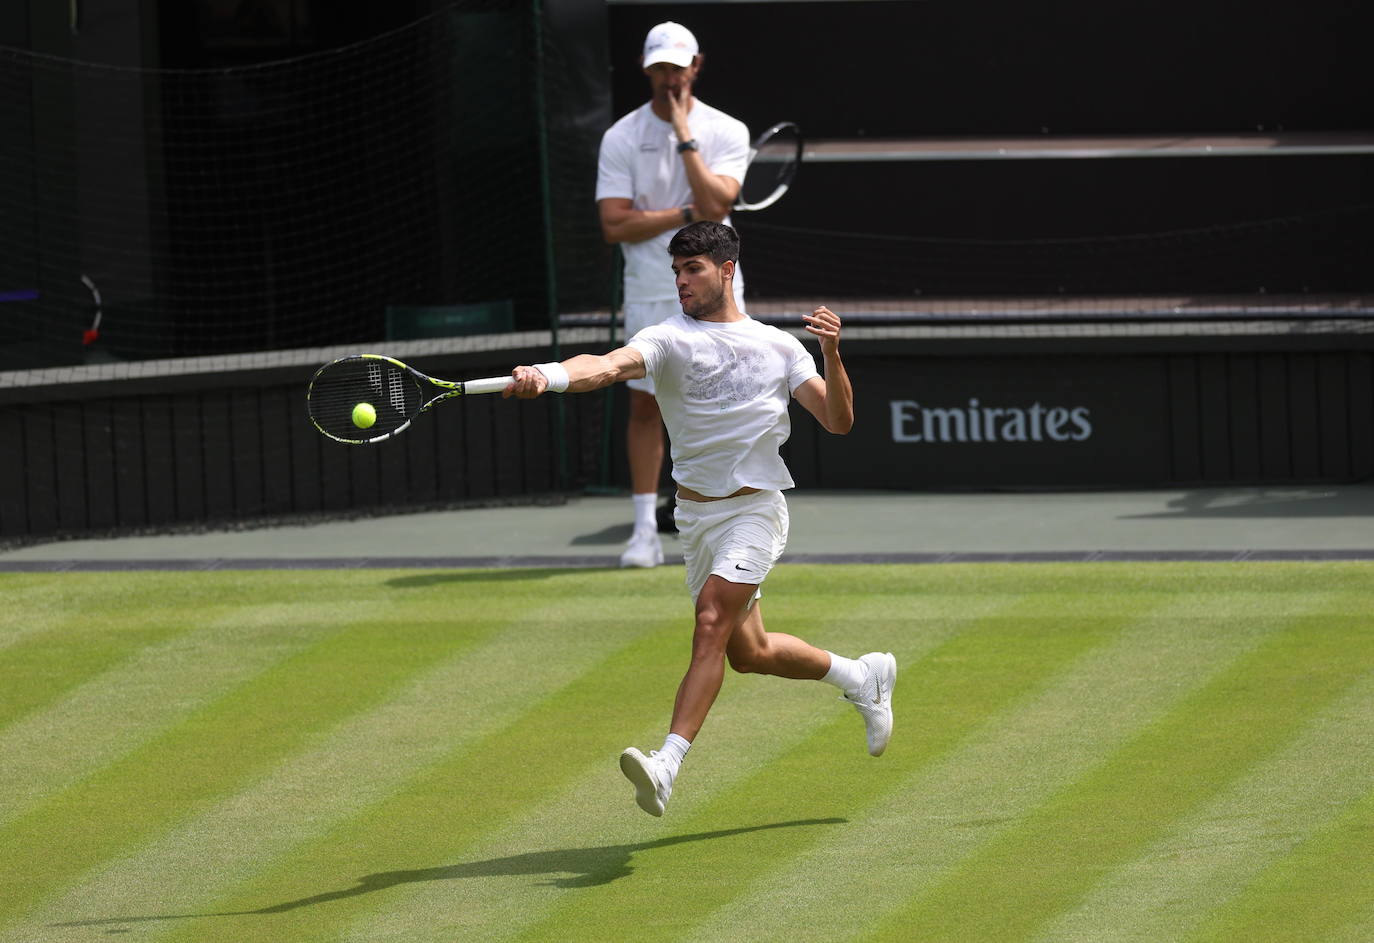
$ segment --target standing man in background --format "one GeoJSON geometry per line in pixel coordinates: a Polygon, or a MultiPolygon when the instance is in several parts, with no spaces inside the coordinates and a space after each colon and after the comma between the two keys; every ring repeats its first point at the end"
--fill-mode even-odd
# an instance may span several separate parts
{"type": "MultiPolygon", "coordinates": [[[[693,33],[677,23],[666,22],[653,27],[646,36],[641,63],[652,93],[648,102],[618,120],[603,136],[599,157],[596,196],[603,235],[608,243],[621,244],[624,257],[624,317],[626,338],[681,312],[672,270],[663,263],[668,244],[678,229],[697,220],[727,221],[748,165],[749,137],[746,125],[694,97],[692,90],[704,61],[693,33]]],[[[664,453],[663,425],[651,378],[628,381],[630,402],[627,442],[634,513],[633,534],[620,559],[621,567],[654,567],[664,561],[655,509],[664,453]]],[[[743,278],[736,269],[733,288],[737,306],[743,311],[743,278]]]]}

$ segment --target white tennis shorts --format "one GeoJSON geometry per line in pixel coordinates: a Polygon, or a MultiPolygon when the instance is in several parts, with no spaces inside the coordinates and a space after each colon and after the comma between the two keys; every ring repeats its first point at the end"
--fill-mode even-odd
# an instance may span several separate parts
{"type": "Polygon", "coordinates": [[[781,491],[766,491],[708,502],[677,499],[675,515],[686,571],[687,586],[694,603],[708,579],[713,574],[733,583],[760,585],[784,552],[789,530],[789,516],[786,501],[781,491]]]}

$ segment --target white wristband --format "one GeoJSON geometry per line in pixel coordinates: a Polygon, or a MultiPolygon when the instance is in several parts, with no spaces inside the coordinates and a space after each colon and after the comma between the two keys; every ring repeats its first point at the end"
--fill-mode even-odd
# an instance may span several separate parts
{"type": "Polygon", "coordinates": [[[566,391],[571,380],[568,373],[561,363],[552,362],[534,365],[546,378],[548,392],[561,393],[566,391]]]}

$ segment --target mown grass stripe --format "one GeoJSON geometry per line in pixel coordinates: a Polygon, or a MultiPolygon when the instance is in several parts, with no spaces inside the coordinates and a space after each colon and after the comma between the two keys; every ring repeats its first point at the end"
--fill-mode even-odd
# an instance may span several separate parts
{"type": "Polygon", "coordinates": [[[1243,893],[1215,913],[1192,939],[1200,943],[1247,940],[1262,940],[1280,943],[1320,943],[1327,940],[1371,938],[1354,932],[1367,930],[1371,913],[1371,864],[1374,860],[1374,791],[1369,792],[1314,835],[1264,870],[1243,893]]]}
{"type": "MultiPolygon", "coordinates": [[[[678,843],[678,805],[669,819],[653,820],[634,807],[629,786],[619,774],[614,755],[607,755],[581,779],[516,821],[455,855],[454,882],[421,884],[396,889],[384,903],[348,926],[341,939],[366,943],[386,939],[423,940],[433,932],[433,915],[447,911],[444,932],[451,939],[500,940],[537,920],[565,894],[590,892],[595,882],[635,866],[635,855],[659,842],[678,843]]],[[[705,804],[709,797],[730,788],[799,743],[844,710],[829,687],[754,676],[729,676],[708,725],[689,759],[691,783],[684,806],[705,804]]],[[[766,618],[770,626],[856,653],[860,642],[903,638],[905,656],[915,660],[958,630],[959,621],[937,617],[954,608],[967,620],[1005,605],[1005,599],[971,601],[943,596],[916,596],[899,619],[890,599],[859,596],[796,599],[772,593],[766,618]]],[[[664,734],[662,721],[643,728],[643,738],[622,740],[644,744],[664,734]]],[[[645,715],[666,711],[670,689],[658,693],[662,706],[646,705],[645,715]]],[[[707,832],[703,842],[729,837],[729,828],[707,832]]]]}
{"type": "MultiPolygon", "coordinates": [[[[461,624],[465,612],[480,611],[483,618],[504,620],[503,637],[520,623],[521,606],[556,606],[570,599],[568,632],[596,638],[602,630],[594,614],[653,612],[662,593],[673,617],[660,649],[646,649],[640,661],[613,660],[615,671],[596,675],[602,689],[656,691],[637,701],[605,737],[608,759],[578,764],[587,747],[576,743],[569,753],[556,752],[552,762],[572,762],[573,768],[557,772],[550,788],[528,792],[515,806],[506,807],[507,793],[499,790],[492,798],[475,788],[463,787],[458,805],[428,775],[442,766],[457,770],[459,749],[439,749],[395,776],[385,755],[405,743],[404,735],[372,752],[360,738],[347,747],[338,737],[347,729],[378,731],[389,724],[367,707],[332,725],[304,732],[293,747],[229,784],[225,792],[209,799],[194,795],[165,822],[85,870],[79,883],[64,882],[64,897],[46,899],[43,914],[62,900],[79,901],[82,887],[117,895],[121,880],[130,888],[138,875],[154,885],[145,892],[157,896],[156,871],[139,871],[183,834],[180,852],[160,859],[191,873],[204,862],[204,877],[188,874],[168,884],[179,893],[183,887],[200,902],[257,896],[256,914],[183,921],[56,927],[29,922],[0,933],[0,939],[33,941],[85,940],[108,933],[131,933],[142,939],[170,935],[178,939],[279,941],[326,940],[407,941],[502,938],[544,927],[543,940],[569,938],[557,915],[640,892],[640,911],[672,911],[685,896],[690,914],[700,912],[695,899],[707,879],[698,873],[680,882],[644,879],[674,868],[712,873],[710,891],[730,902],[714,907],[691,928],[674,928],[676,935],[704,930],[734,907],[759,898],[758,891],[783,883],[791,874],[794,902],[785,901],[781,912],[805,924],[808,912],[828,915],[827,897],[848,862],[833,855],[856,836],[867,835],[858,852],[877,862],[891,848],[921,854],[923,846],[904,843],[914,833],[924,837],[929,849],[952,841],[959,831],[978,836],[964,848],[981,850],[1027,821],[1026,811],[1041,808],[1045,795],[1061,795],[1055,765],[1069,760],[1062,776],[1081,783],[1083,768],[1093,770],[1105,754],[1074,725],[1083,714],[1055,708],[1054,695],[1087,664],[1113,648],[1130,632],[1111,630],[1121,594],[1139,597],[1142,605],[1165,604],[1193,621],[1205,649],[1213,642],[1221,650],[1272,630],[1273,620],[1323,594],[1344,593],[1338,607],[1371,612],[1370,566],[1328,565],[1315,566],[1267,565],[1185,566],[1011,566],[955,568],[851,567],[784,568],[782,581],[771,579],[765,599],[774,614],[793,607],[798,614],[837,620],[832,638],[816,637],[805,620],[794,631],[836,650],[856,653],[869,645],[849,649],[845,637],[866,641],[871,629],[866,622],[877,611],[880,631],[898,631],[905,606],[913,612],[913,629],[927,646],[931,627],[950,628],[940,613],[966,613],[986,604],[992,612],[1011,599],[1038,597],[1049,606],[1067,598],[1087,618],[1109,617],[1101,627],[1110,638],[1089,647],[1016,699],[975,724],[966,736],[932,759],[886,785],[876,777],[857,780],[850,822],[841,827],[826,818],[747,820],[761,793],[783,791],[809,802],[814,776],[786,783],[771,773],[790,764],[795,744],[812,742],[831,725],[835,727],[829,769],[835,758],[853,751],[858,760],[876,769],[898,755],[900,737],[885,758],[874,762],[863,756],[859,720],[824,687],[815,699],[801,695],[808,686],[767,679],[732,679],[702,741],[695,747],[685,772],[694,788],[679,791],[667,820],[653,820],[633,809],[613,757],[626,742],[626,731],[639,730],[640,745],[655,746],[661,737],[669,696],[682,671],[688,621],[677,571],[577,573],[569,576],[557,571],[406,574],[375,582],[363,574],[318,574],[321,591],[302,594],[320,604],[345,597],[363,602],[394,603],[398,614],[420,613],[421,620],[433,618],[436,609],[449,624],[461,624]],[[874,825],[881,812],[919,782],[933,783],[941,770],[954,770],[954,760],[993,756],[987,745],[1007,736],[1002,725],[1010,720],[1029,736],[1040,725],[1053,736],[1030,737],[1034,747],[1018,754],[1029,773],[1016,792],[990,783],[979,799],[976,770],[964,770],[963,787],[972,794],[962,808],[976,813],[954,821],[957,802],[929,811],[926,819],[909,826],[905,834],[889,820],[885,829],[874,825]],[[252,807],[272,797],[282,804],[279,819],[292,834],[272,837],[252,834],[262,822],[273,822],[271,814],[255,819],[252,807]],[[403,855],[408,863],[388,870],[414,872],[413,879],[391,885],[358,885],[359,875],[380,875],[387,858],[403,855]],[[304,768],[314,766],[323,773],[349,767],[359,779],[330,794],[333,783],[309,783],[304,768]],[[225,840],[233,847],[222,857],[218,850],[196,854],[193,830],[213,821],[221,831],[201,833],[206,841],[225,840]],[[285,902],[287,880],[305,888],[313,901],[291,909],[264,907],[262,901],[285,902]],[[426,780],[432,785],[419,789],[439,796],[437,802],[392,802],[426,780]],[[981,813],[988,799],[1001,799],[1010,821],[995,822],[981,813]],[[359,752],[356,761],[324,757],[331,744],[359,752]],[[774,733],[779,724],[759,723],[759,716],[796,717],[781,736],[774,733]],[[733,709],[735,699],[760,706],[754,717],[733,709]],[[396,836],[395,822],[382,818],[391,811],[410,816],[396,836]],[[662,685],[643,683],[635,672],[660,672],[662,685]],[[803,840],[780,833],[822,832],[818,839],[803,840]],[[776,862],[759,862],[758,852],[780,851],[776,862]],[[250,860],[256,847],[268,851],[268,858],[255,864],[250,860]],[[778,592],[793,571],[798,580],[785,595],[778,592]],[[846,831],[839,842],[826,837],[839,827],[846,831]],[[437,806],[450,814],[424,819],[437,806]],[[218,863],[231,863],[227,873],[213,873],[218,863]],[[740,751],[727,749],[736,736],[744,746],[740,751]],[[233,816],[240,816],[241,835],[234,835],[233,816]],[[305,813],[293,818],[290,807],[294,802],[305,813]],[[1232,612],[1226,594],[1240,598],[1232,612]],[[743,843],[752,854],[729,850],[743,843]],[[344,847],[349,837],[362,839],[353,847],[344,847]],[[661,694],[665,704],[656,711],[652,706],[661,694]],[[618,820],[611,806],[629,812],[618,820]],[[728,896],[722,887],[732,881],[735,887],[728,896]],[[703,817],[694,829],[682,827],[703,817]],[[440,755],[434,766],[422,765],[440,755]],[[366,893],[350,893],[356,885],[366,893]],[[849,726],[835,726],[846,717],[849,726]]],[[[918,893],[954,870],[922,861],[904,871],[876,868],[863,872],[902,899],[914,888],[918,893]]],[[[1350,943],[1370,924],[1374,911],[1367,904],[1341,916],[1329,938],[1350,943]]],[[[593,725],[601,702],[590,695],[569,700],[567,690],[542,683],[529,699],[555,697],[565,708],[577,703],[593,725]]],[[[248,574],[234,586],[246,599],[276,585],[277,574],[248,574]]],[[[751,936],[745,931],[718,939],[803,938],[784,919],[751,936]]],[[[549,742],[560,743],[557,724],[522,725],[523,704],[499,730],[546,731],[549,742]]],[[[1115,861],[1105,861],[1098,874],[1119,875],[1119,864],[1136,860],[1176,826],[1167,825],[1150,842],[1115,861]]],[[[1262,759],[1195,809],[1204,810],[1263,769],[1262,759]]],[[[466,768],[506,773],[501,785],[525,770],[512,761],[503,771],[489,758],[466,768]]],[[[848,938],[869,924],[832,922],[825,938],[848,938]]],[[[227,586],[215,573],[183,576],[219,591],[227,586]]],[[[467,748],[481,750],[494,739],[489,731],[467,735],[467,748]]],[[[589,917],[568,923],[574,932],[589,935],[599,922],[589,917]]],[[[1189,693],[1191,683],[1178,678],[1173,690],[1161,696],[1167,701],[1189,693]]],[[[622,926],[602,920],[598,939],[615,939],[622,926]]],[[[429,675],[423,668],[395,690],[406,690],[429,675]]],[[[911,939],[910,928],[895,924],[894,939],[911,939]]],[[[628,634],[638,638],[654,619],[650,616],[628,634]]],[[[416,736],[436,728],[422,721],[413,725],[416,736]]],[[[400,723],[407,710],[398,706],[392,721],[400,723]]],[[[638,919],[633,906],[614,912],[638,919]]],[[[1066,691],[1059,708],[1072,708],[1072,699],[1066,691]]],[[[1204,675],[1218,665],[1214,661],[1197,671],[1204,675]]],[[[376,702],[383,707],[396,699],[385,695],[376,702]]],[[[521,744],[521,757],[529,757],[531,748],[521,744]]],[[[963,663],[952,662],[948,670],[963,670],[963,663]]],[[[1042,920],[1035,930],[1054,927],[1042,920]]],[[[1152,663],[1142,669],[1147,673],[1159,667],[1152,663]]],[[[1338,698],[1354,696],[1348,687],[1338,698]]],[[[587,736],[580,727],[571,736],[587,736]]],[[[962,853],[953,862],[967,864],[962,853]]],[[[949,783],[950,795],[961,784],[949,783]]],[[[429,745],[416,743],[418,754],[429,745]]],[[[1024,869],[1034,879],[1033,865],[1024,869]]],[[[158,605],[148,600],[149,613],[158,605]]]]}
{"type": "MultiPolygon", "coordinates": [[[[644,629],[657,631],[655,619],[661,622],[662,633],[649,649],[640,652],[632,669],[635,673],[654,672],[659,682],[626,688],[613,672],[596,672],[605,680],[588,679],[598,712],[612,705],[620,719],[607,728],[606,739],[599,749],[590,751],[570,748],[551,759],[538,749],[532,750],[529,761],[537,766],[549,762],[577,764],[582,779],[604,777],[600,786],[588,793],[586,801],[567,821],[573,824],[599,814],[609,805],[619,811],[631,806],[615,765],[615,756],[639,732],[661,738],[667,719],[673,693],[690,648],[690,606],[680,589],[681,573],[671,573],[666,583],[655,574],[655,581],[670,588],[665,595],[662,585],[645,585],[644,574],[602,574],[588,575],[593,590],[566,607],[567,631],[576,634],[596,634],[609,612],[616,612],[606,590],[624,589],[634,604],[617,614],[645,621],[644,629]],[[635,693],[652,687],[655,697],[635,693]]],[[[441,895],[450,884],[446,881],[409,883],[387,889],[372,901],[359,901],[359,908],[343,909],[330,902],[328,912],[315,914],[316,925],[346,927],[356,909],[363,924],[377,907],[392,911],[406,898],[432,887],[441,895]]],[[[482,834],[459,830],[439,861],[455,861],[467,842],[481,840],[482,834]]],[[[837,615],[854,611],[854,602],[847,596],[828,596],[830,609],[837,615]]],[[[798,610],[809,625],[824,617],[825,607],[810,606],[798,610]]],[[[567,790],[559,789],[538,797],[550,801],[567,790]]],[[[303,853],[306,868],[315,868],[314,859],[303,853]]],[[[368,847],[366,838],[358,840],[356,850],[368,847]]],[[[770,606],[777,607],[772,592],[766,594],[770,606]]],[[[516,735],[511,742],[526,743],[528,738],[516,735]]],[[[615,663],[623,668],[628,663],[618,659],[615,663]]],[[[552,738],[560,744],[567,736],[552,738]]]]}
{"type": "Polygon", "coordinates": [[[0,923],[9,923],[83,872],[182,819],[190,808],[234,791],[251,776],[297,748],[303,739],[376,702],[388,691],[454,648],[474,643],[497,626],[491,623],[474,623],[457,632],[447,620],[411,622],[409,616],[403,625],[374,620],[336,626],[319,642],[278,663],[124,757],[29,810],[0,829],[0,846],[8,851],[0,860],[0,886],[11,888],[0,901],[0,923]],[[403,636],[412,643],[378,647],[379,633],[403,636]]]}
{"type": "MultiPolygon", "coordinates": [[[[512,721],[526,708],[491,679],[522,677],[534,699],[567,683],[628,638],[636,627],[624,620],[603,619],[601,636],[591,639],[567,632],[566,604],[559,602],[518,615],[518,629],[510,622],[483,644],[457,653],[424,673],[386,702],[347,721],[321,743],[284,760],[276,769],[150,844],[68,890],[17,930],[37,932],[55,923],[92,927],[140,926],[147,935],[159,924],[194,920],[183,915],[207,912],[215,899],[391,793],[412,776],[452,751],[512,721]],[[531,649],[541,652],[538,660],[528,657],[531,649]]],[[[200,925],[208,930],[223,918],[205,918],[200,925]]]]}
{"type": "MultiPolygon", "coordinates": [[[[650,690],[662,689],[661,651],[682,629],[676,618],[669,623],[646,623],[636,638],[557,691],[532,702],[519,679],[495,679],[524,710],[509,724],[461,747],[417,775],[380,802],[300,848],[214,904],[214,912],[237,915],[239,921],[217,931],[262,940],[300,941],[337,938],[336,926],[375,906],[386,906],[391,889],[431,881],[446,881],[451,875],[453,852],[521,815],[525,807],[559,791],[608,754],[650,690]],[[605,679],[616,679],[609,690],[605,679]]],[[[202,939],[200,928],[189,926],[170,932],[168,940],[202,939]]]]}
{"type": "MultiPolygon", "coordinates": [[[[0,731],[0,755],[12,759],[0,766],[0,825],[11,820],[41,798],[52,795],[179,722],[198,709],[333,630],[328,626],[368,611],[356,604],[334,604],[332,621],[312,626],[299,621],[307,606],[278,603],[239,605],[231,615],[219,615],[198,624],[188,614],[184,629],[165,640],[133,652],[120,663],[93,677],[45,709],[28,715],[0,731]]],[[[329,619],[330,610],[309,606],[309,615],[329,619]]]]}
{"type": "Polygon", "coordinates": [[[709,833],[726,826],[765,828],[711,841],[709,847],[665,845],[636,854],[634,880],[618,881],[565,901],[516,940],[599,940],[610,926],[619,940],[659,940],[683,938],[718,908],[729,904],[752,880],[831,837],[866,809],[875,794],[887,792],[915,769],[934,762],[1009,703],[1021,699],[1084,652],[1112,637],[1121,626],[1110,620],[1083,619],[1068,597],[1050,595],[1027,598],[968,626],[899,675],[896,710],[906,719],[905,733],[878,761],[864,755],[862,723],[848,708],[754,776],[717,795],[674,822],[682,834],[709,833]],[[644,911],[645,899],[672,899],[673,906],[644,911]],[[773,827],[787,822],[833,822],[833,827],[773,827]],[[931,717],[930,726],[913,724],[916,717],[931,717]]]}
{"type": "Polygon", "coordinates": [[[165,642],[193,628],[197,617],[189,611],[130,617],[113,613],[94,620],[87,614],[71,614],[61,618],[33,616],[43,627],[22,636],[0,651],[0,733],[19,720],[50,705],[80,685],[116,666],[146,647],[165,642]]]}
{"type": "Polygon", "coordinates": [[[73,580],[66,574],[28,574],[0,573],[0,598],[6,602],[0,609],[0,659],[4,658],[4,650],[34,635],[49,631],[55,625],[79,622],[93,611],[102,611],[100,600],[83,591],[86,584],[80,579],[73,580]]]}
{"type": "MultiPolygon", "coordinates": [[[[797,860],[781,864],[733,902],[706,919],[691,938],[696,941],[749,940],[777,936],[799,941],[842,939],[861,933],[908,896],[927,886],[1058,789],[1079,776],[1138,729],[1282,623],[1272,604],[1261,606],[1252,598],[1230,595],[1217,598],[1201,612],[1196,602],[1142,594],[1124,608],[1138,615],[1115,639],[1088,651],[1027,698],[1009,703],[939,762],[919,768],[888,793],[880,796],[839,835],[828,838],[797,860]]],[[[1110,595],[1093,600],[1099,611],[1122,611],[1122,600],[1110,595]]],[[[1315,605],[1320,596],[1303,600],[1302,606],[1315,605]]]]}
{"type": "Polygon", "coordinates": [[[1181,816],[1213,797],[1237,776],[1291,739],[1307,720],[1374,664],[1374,632],[1338,614],[1297,619],[1112,755],[1103,765],[1046,803],[953,872],[935,888],[892,916],[872,938],[890,938],[904,928],[918,927],[928,940],[1024,939],[1077,903],[1106,872],[1130,860],[1181,816]]]}
{"type": "MultiPolygon", "coordinates": [[[[1130,938],[1160,940],[1183,938],[1251,884],[1257,876],[1325,829],[1353,803],[1374,789],[1374,725],[1370,725],[1374,693],[1374,674],[1360,680],[1311,721],[1292,743],[1266,760],[1203,808],[1180,820],[1170,832],[1138,858],[1113,873],[1072,911],[1048,926],[1039,938],[1046,943],[1068,943],[1130,938]]],[[[1275,895],[1273,899],[1286,899],[1300,911],[1304,909],[1302,896],[1275,895]]],[[[1260,938],[1241,934],[1234,939],[1260,938]]]]}

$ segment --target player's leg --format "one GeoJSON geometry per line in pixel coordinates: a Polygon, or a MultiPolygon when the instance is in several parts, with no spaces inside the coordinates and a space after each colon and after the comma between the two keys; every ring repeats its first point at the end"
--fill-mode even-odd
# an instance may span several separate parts
{"type": "Polygon", "coordinates": [[[755,603],[744,621],[731,637],[726,653],[730,664],[735,671],[765,674],[792,679],[809,679],[825,681],[840,689],[843,699],[854,705],[864,720],[867,745],[871,755],[882,755],[890,738],[893,725],[891,697],[896,675],[896,662],[891,653],[869,653],[857,659],[851,659],[820,649],[801,639],[785,633],[769,632],[765,630],[760,605],[755,603]]]}
{"type": "Polygon", "coordinates": [[[695,739],[722,685],[727,654],[732,638],[749,617],[750,603],[758,589],[755,585],[730,582],[713,574],[708,578],[697,599],[691,658],[687,671],[679,687],[675,701],[670,731],[690,742],[695,739]]]}
{"type": "Polygon", "coordinates": [[[732,634],[726,653],[731,669],[743,673],[756,673],[801,680],[822,680],[830,669],[833,655],[795,636],[784,633],[768,632],[764,626],[761,603],[749,607],[748,613],[738,629],[732,634]]]}
{"type": "Polygon", "coordinates": [[[697,595],[696,614],[690,663],[676,694],[669,733],[660,749],[647,755],[632,747],[622,753],[620,763],[622,771],[635,786],[637,804],[652,815],[662,816],[683,759],[700,730],[722,686],[727,649],[731,637],[746,619],[747,609],[757,590],[756,585],[732,583],[711,575],[697,595]]]}

